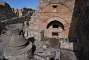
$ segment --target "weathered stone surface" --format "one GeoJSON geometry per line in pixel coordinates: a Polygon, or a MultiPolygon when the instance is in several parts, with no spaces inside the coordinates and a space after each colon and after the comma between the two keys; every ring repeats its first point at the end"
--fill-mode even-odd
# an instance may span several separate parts
{"type": "Polygon", "coordinates": [[[44,36],[47,37],[53,37],[52,34],[52,32],[58,32],[58,34],[60,35],[58,37],[64,38],[68,38],[68,35],[71,22],[73,9],[74,4],[74,0],[72,1],[65,1],[64,4],[65,5],[58,3],[60,4],[56,4],[55,2],[55,4],[47,2],[49,3],[48,6],[45,2],[44,4],[46,5],[42,6],[44,5],[40,5],[40,9],[39,9],[38,13],[34,14],[36,17],[37,18],[32,17],[31,20],[32,18],[31,22],[31,26],[28,27],[34,27],[30,29],[32,29],[35,30],[33,29],[40,31],[40,33],[43,29],[44,31],[44,36]],[[57,29],[53,28],[52,29],[52,25],[49,29],[47,29],[47,25],[51,22],[53,21],[56,20],[63,24],[64,26],[64,31],[63,29],[61,33],[59,33],[60,32],[60,28],[57,29]],[[69,7],[68,9],[69,5],[68,4],[68,8],[66,4],[69,2],[71,3],[72,2],[73,2],[71,9],[72,7],[71,11],[69,7]],[[56,8],[52,7],[55,6],[56,6],[56,8]]]}
{"type": "Polygon", "coordinates": [[[31,46],[28,40],[27,42],[24,37],[21,35],[19,35],[20,30],[22,29],[20,24],[15,24],[17,25],[13,24],[15,25],[9,26],[6,28],[8,29],[4,34],[0,35],[0,41],[2,41],[0,44],[0,50],[2,47],[3,51],[2,54],[4,55],[2,56],[6,56],[4,57],[10,60],[24,60],[28,59],[27,56],[27,50],[28,52],[31,48],[31,46]],[[15,28],[10,28],[13,27],[15,28]],[[20,26],[20,27],[19,28],[19,26],[20,26]],[[13,38],[12,39],[12,37],[13,37],[13,38]]]}
{"type": "MultiPolygon", "coordinates": [[[[39,60],[48,60],[52,57],[53,57],[60,60],[66,60],[64,59],[71,60],[76,60],[75,54],[73,54],[73,49],[73,43],[69,43],[69,42],[65,40],[68,38],[69,31],[72,15],[74,3],[74,0],[68,1],[70,0],[64,0],[66,1],[60,0],[62,2],[58,4],[59,0],[55,0],[51,1],[52,0],[48,1],[48,0],[43,1],[43,0],[40,2],[44,1],[42,2],[46,2],[48,3],[40,4],[40,6],[39,11],[35,12],[31,18],[31,20],[27,19],[26,18],[26,22],[25,20],[23,27],[22,25],[15,24],[17,25],[12,25],[6,26],[7,30],[5,34],[1,35],[1,41],[3,41],[3,44],[0,45],[5,47],[4,49],[4,53],[5,57],[6,57],[10,60],[31,60],[31,58],[33,59],[32,60],[38,59],[39,60]],[[32,45],[30,41],[27,41],[28,37],[29,39],[30,37],[34,37],[36,41],[35,41],[34,45],[36,46],[36,50],[34,54],[34,58],[32,58],[33,57],[31,53],[31,51],[32,45]],[[23,30],[24,34],[23,36],[21,35],[19,35],[20,30],[23,30]],[[70,10],[69,5],[71,5],[71,9],[70,10]],[[72,50],[72,51],[67,51],[67,50],[72,50]],[[68,49],[66,50],[65,50],[63,49],[68,49]],[[72,1],[72,5],[71,3],[72,1]],[[47,39],[48,38],[50,39],[47,39]]],[[[23,12],[24,13],[23,15],[27,14],[28,12],[27,10],[23,12]]],[[[22,11],[19,12],[21,13],[16,13],[19,15],[20,14],[22,15],[22,11]]],[[[29,15],[28,17],[30,17],[29,15]]]]}

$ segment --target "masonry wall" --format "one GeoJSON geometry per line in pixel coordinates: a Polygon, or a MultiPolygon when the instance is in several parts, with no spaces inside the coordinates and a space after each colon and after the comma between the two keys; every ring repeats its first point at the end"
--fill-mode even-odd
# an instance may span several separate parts
{"type": "MultiPolygon", "coordinates": [[[[34,14],[36,18],[32,18],[33,21],[30,22],[32,22],[32,26],[35,26],[31,28],[34,29],[41,31],[44,30],[44,34],[47,36],[51,37],[51,33],[49,32],[53,29],[48,29],[46,28],[48,24],[52,21],[57,20],[63,24],[64,25],[63,36],[64,34],[65,38],[68,38],[69,30],[72,16],[73,8],[74,5],[72,5],[70,10],[70,8],[68,8],[69,6],[68,7],[69,1],[67,1],[66,0],[63,4],[59,3],[55,4],[50,4],[52,3],[46,4],[47,3],[40,4],[40,8],[37,14],[34,14]],[[57,7],[56,8],[52,7],[56,5],[57,7]],[[68,3],[68,4],[67,5],[67,3],[68,3]]],[[[71,0],[73,1],[70,1],[71,2],[74,4],[74,1],[75,0],[71,0]]]]}

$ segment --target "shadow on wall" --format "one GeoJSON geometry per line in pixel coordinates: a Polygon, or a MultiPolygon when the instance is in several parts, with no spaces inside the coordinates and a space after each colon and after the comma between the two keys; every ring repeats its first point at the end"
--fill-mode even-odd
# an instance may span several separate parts
{"type": "Polygon", "coordinates": [[[81,0],[76,0],[75,5],[74,11],[73,14],[72,21],[69,33],[69,38],[71,43],[72,41],[74,44],[74,51],[77,58],[77,60],[89,60],[89,6],[87,6],[87,0],[83,0],[79,1],[81,0]]]}

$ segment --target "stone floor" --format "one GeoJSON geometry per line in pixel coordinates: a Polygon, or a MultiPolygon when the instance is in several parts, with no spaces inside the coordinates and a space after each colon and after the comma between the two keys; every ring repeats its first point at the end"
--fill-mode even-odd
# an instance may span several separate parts
{"type": "MultiPolygon", "coordinates": [[[[49,58],[54,57],[59,58],[59,60],[77,60],[75,55],[74,55],[73,51],[65,49],[61,49],[56,47],[55,49],[54,45],[56,44],[56,46],[58,41],[57,40],[55,44],[53,44],[53,40],[52,42],[51,40],[53,47],[51,46],[50,48],[50,45],[47,45],[47,42],[43,41],[36,40],[35,42],[36,48],[35,55],[34,53],[34,58],[32,58],[31,54],[31,50],[32,44],[30,43],[26,46],[20,49],[16,49],[16,46],[14,49],[10,50],[9,50],[8,46],[10,43],[11,38],[9,38],[13,35],[9,33],[11,32],[9,31],[8,31],[4,34],[0,35],[0,58],[4,56],[9,60],[49,60],[49,58]],[[14,55],[11,55],[7,56],[10,52],[11,53],[14,52],[14,55]],[[8,54],[6,55],[5,55],[7,51],[8,54]]],[[[16,38],[17,41],[15,42],[19,41],[22,41],[24,39],[19,40],[19,38],[18,38],[14,35],[12,36],[15,36],[14,40],[16,38]]],[[[16,29],[16,32],[13,33],[17,34],[18,31],[16,29]]],[[[20,43],[22,42],[18,43],[18,44],[22,44],[20,43]]],[[[24,43],[23,41],[22,43],[24,43]]]]}
{"type": "MultiPolygon", "coordinates": [[[[34,59],[32,59],[32,60],[49,60],[49,57],[51,57],[53,55],[53,53],[50,53],[56,50],[59,50],[60,51],[59,54],[60,56],[59,56],[60,58],[59,58],[60,60],[76,60],[76,58],[73,52],[65,49],[56,49],[56,48],[50,48],[46,46],[45,43],[43,41],[35,41],[35,44],[36,44],[36,51],[35,51],[34,59]]],[[[31,59],[27,58],[30,57],[31,55],[28,56],[28,54],[25,55],[25,54],[17,55],[17,56],[9,56],[9,60],[31,60],[31,59]]],[[[4,36],[1,37],[7,40],[7,41],[4,40],[3,41],[1,39],[0,46],[2,49],[3,47],[6,48],[6,44],[8,44],[8,40],[7,39],[10,39],[8,37],[4,35],[4,36]]],[[[21,49],[19,50],[20,52],[17,53],[20,53],[23,52],[24,53],[25,52],[25,53],[28,53],[27,51],[30,51],[31,48],[31,45],[30,44],[23,49],[21,49]]],[[[15,51],[15,50],[14,50],[15,51]]],[[[10,53],[10,52],[9,52],[10,53]]],[[[30,54],[30,53],[29,54],[30,54]]]]}

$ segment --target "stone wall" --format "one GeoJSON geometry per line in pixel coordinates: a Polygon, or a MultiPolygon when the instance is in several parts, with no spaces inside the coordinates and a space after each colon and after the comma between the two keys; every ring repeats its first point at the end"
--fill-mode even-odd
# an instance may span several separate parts
{"type": "MultiPolygon", "coordinates": [[[[65,38],[67,38],[69,33],[70,23],[71,25],[72,14],[75,0],[74,2],[74,0],[70,1],[65,0],[65,1],[61,3],[63,4],[59,3],[55,3],[55,4],[49,2],[45,3],[46,1],[45,2],[43,1],[44,2],[41,1],[40,7],[38,12],[35,14],[34,13],[35,17],[36,18],[32,17],[31,23],[33,23],[30,25],[35,26],[31,28],[34,29],[41,31],[42,30],[44,30],[45,32],[53,30],[51,28],[51,30],[46,28],[48,24],[52,21],[57,20],[63,24],[64,26],[63,34],[65,35],[65,38]],[[69,5],[67,4],[72,3],[74,4],[70,5],[72,4],[69,5]]],[[[51,34],[49,33],[45,33],[45,35],[51,34]]]]}
{"type": "MultiPolygon", "coordinates": [[[[68,39],[69,31],[72,19],[73,9],[75,1],[73,0],[71,1],[67,0],[69,1],[65,1],[64,4],[58,3],[53,4],[55,3],[49,3],[49,2],[42,4],[40,4],[40,6],[39,10],[34,13],[31,17],[31,20],[30,21],[26,21],[25,24],[24,30],[25,32],[25,36],[26,38],[33,37],[34,36],[36,40],[49,40],[47,39],[44,38],[48,38],[56,38],[60,40],[62,39],[60,38],[68,39]],[[63,27],[61,30],[60,27],[56,28],[53,28],[53,26],[50,26],[48,29],[47,27],[50,23],[51,22],[53,21],[54,23],[55,20],[59,22],[59,23],[63,25],[63,27]],[[58,36],[52,36],[52,32],[58,32],[58,36]],[[72,6],[66,5],[68,3],[69,5],[69,2],[74,4],[72,6]],[[29,26],[26,25],[27,22],[29,22],[29,26]]],[[[70,40],[66,41],[62,41],[61,43],[61,47],[67,49],[73,50],[73,41],[72,43],[68,42],[70,40]]],[[[51,41],[53,39],[50,40],[51,41]]]]}

